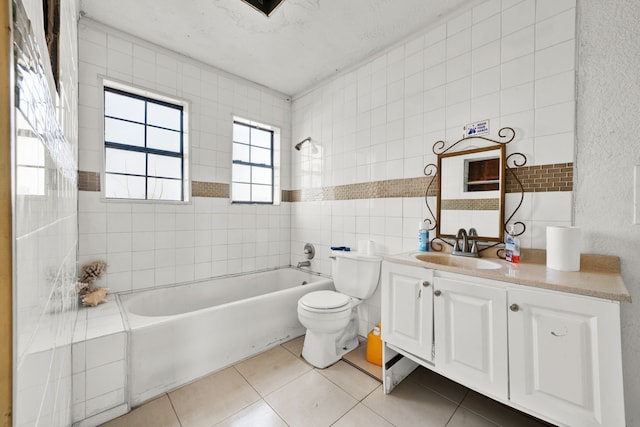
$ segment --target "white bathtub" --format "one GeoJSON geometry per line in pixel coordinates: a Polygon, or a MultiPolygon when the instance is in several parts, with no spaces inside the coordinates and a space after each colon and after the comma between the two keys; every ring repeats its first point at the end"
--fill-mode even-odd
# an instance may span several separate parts
{"type": "Polygon", "coordinates": [[[227,366],[283,342],[304,334],[305,330],[297,318],[297,301],[305,293],[323,289],[334,289],[332,279],[292,268],[275,270],[119,295],[126,317],[129,333],[129,377],[130,405],[134,406],[204,375],[227,366]]]}

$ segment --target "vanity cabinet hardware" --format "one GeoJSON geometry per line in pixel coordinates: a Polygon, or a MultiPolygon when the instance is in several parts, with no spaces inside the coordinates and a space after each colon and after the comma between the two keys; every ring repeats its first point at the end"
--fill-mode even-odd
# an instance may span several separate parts
{"type": "Polygon", "coordinates": [[[428,281],[423,281],[422,284],[423,288],[424,286],[425,288],[430,286],[430,282],[428,281]]]}
{"type": "Polygon", "coordinates": [[[439,290],[435,290],[437,291],[434,291],[434,295],[437,296],[439,296],[443,293],[439,290]]]}
{"type": "Polygon", "coordinates": [[[518,312],[520,308],[517,303],[516,305],[515,303],[510,305],[510,310],[514,312],[518,312]]]}

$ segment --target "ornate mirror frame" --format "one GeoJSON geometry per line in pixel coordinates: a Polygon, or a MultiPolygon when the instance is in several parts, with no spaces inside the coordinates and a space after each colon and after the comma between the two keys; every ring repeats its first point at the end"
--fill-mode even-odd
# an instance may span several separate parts
{"type": "MultiPolygon", "coordinates": [[[[430,217],[423,219],[429,226],[429,231],[436,230],[437,236],[431,240],[430,245],[433,250],[441,252],[444,248],[443,244],[453,247],[453,243],[444,239],[456,236],[440,235],[440,209],[441,177],[440,173],[441,159],[474,151],[488,150],[495,149],[495,145],[486,148],[456,151],[452,149],[460,143],[475,139],[479,139],[499,145],[501,153],[500,196],[500,207],[501,229],[499,238],[478,238],[479,241],[494,243],[479,249],[482,251],[501,244],[503,240],[507,227],[521,206],[524,198],[524,188],[515,171],[527,164],[527,157],[522,153],[516,152],[506,155],[506,145],[513,141],[516,135],[515,129],[509,127],[503,127],[498,132],[499,139],[495,140],[484,136],[471,136],[460,139],[449,145],[443,140],[437,141],[432,148],[433,153],[438,156],[438,164],[428,163],[423,170],[424,175],[431,178],[425,193],[425,203],[430,217]],[[520,192],[520,202],[506,220],[504,219],[505,211],[505,196],[506,192],[520,192]],[[438,207],[437,214],[432,211],[428,198],[433,195],[433,185],[437,185],[436,192],[438,207]],[[507,188],[515,185],[515,190],[507,188]]],[[[525,224],[520,221],[513,222],[516,230],[515,235],[522,235],[526,230],[525,224]]]]}
{"type": "MultiPolygon", "coordinates": [[[[496,220],[497,236],[488,236],[480,234],[477,238],[478,241],[495,242],[502,242],[504,238],[504,228],[502,224],[504,217],[505,189],[505,145],[492,146],[442,153],[438,155],[437,167],[439,172],[437,176],[438,192],[437,190],[436,232],[436,236],[440,238],[456,238],[455,234],[444,233],[442,229],[443,212],[443,198],[442,200],[443,191],[442,182],[443,160],[455,157],[462,157],[479,153],[496,154],[500,162],[499,169],[500,174],[498,179],[499,183],[498,192],[498,217],[496,220]]],[[[460,179],[464,179],[463,175],[460,179]]]]}

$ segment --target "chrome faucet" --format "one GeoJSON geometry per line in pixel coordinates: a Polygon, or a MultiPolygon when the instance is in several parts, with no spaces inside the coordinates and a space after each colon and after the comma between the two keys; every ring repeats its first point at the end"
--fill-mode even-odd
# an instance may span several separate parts
{"type": "Polygon", "coordinates": [[[473,253],[478,254],[477,239],[478,235],[476,229],[472,227],[472,228],[469,229],[469,234],[468,232],[469,237],[475,237],[475,239],[472,239],[471,244],[470,251],[473,255],[473,253]]]}
{"type": "Polygon", "coordinates": [[[310,265],[311,265],[309,260],[304,260],[306,261],[301,261],[297,263],[297,268],[306,267],[310,267],[310,265]]]}
{"type": "Polygon", "coordinates": [[[457,233],[453,246],[452,255],[455,255],[469,257],[479,257],[477,243],[477,232],[474,227],[470,229],[468,235],[464,228],[460,228],[457,233]],[[472,237],[471,242],[471,246],[469,243],[469,237],[472,237]]]}

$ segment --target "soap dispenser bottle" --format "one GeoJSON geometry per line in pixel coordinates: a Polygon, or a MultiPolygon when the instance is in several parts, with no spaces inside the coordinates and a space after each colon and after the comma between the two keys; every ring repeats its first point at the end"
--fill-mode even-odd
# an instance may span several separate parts
{"type": "Polygon", "coordinates": [[[428,224],[425,222],[419,222],[419,231],[418,235],[419,239],[418,242],[418,251],[429,251],[429,233],[428,224]]]}
{"type": "Polygon", "coordinates": [[[505,241],[505,245],[506,261],[514,263],[520,263],[520,239],[515,235],[514,226],[512,223],[509,227],[508,234],[505,241]]]}

